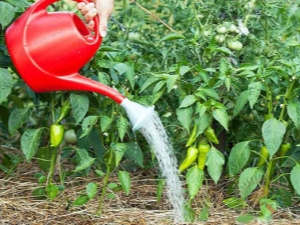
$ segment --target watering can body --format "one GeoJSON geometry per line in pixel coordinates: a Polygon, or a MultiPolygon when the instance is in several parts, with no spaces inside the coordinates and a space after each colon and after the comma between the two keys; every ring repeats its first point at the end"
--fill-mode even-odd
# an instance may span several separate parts
{"type": "MultiPolygon", "coordinates": [[[[78,72],[94,55],[101,44],[102,39],[99,34],[98,27],[98,18],[95,16],[95,32],[93,33],[87,29],[85,25],[77,15],[71,12],[48,12],[47,7],[58,0],[39,0],[29,7],[7,30],[5,36],[7,47],[13,62],[18,72],[31,89],[36,92],[41,92],[64,91],[71,90],[96,92],[108,96],[120,104],[125,97],[114,89],[80,75],[78,72]]],[[[84,0],[77,0],[79,2],[84,0]]]]}

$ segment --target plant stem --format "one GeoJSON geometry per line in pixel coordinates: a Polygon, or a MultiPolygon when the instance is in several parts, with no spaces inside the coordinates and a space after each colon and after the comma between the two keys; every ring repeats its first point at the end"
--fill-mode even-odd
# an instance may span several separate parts
{"type": "Polygon", "coordinates": [[[263,196],[266,197],[268,196],[270,188],[271,178],[273,172],[274,166],[274,160],[272,160],[268,163],[267,168],[265,175],[265,182],[263,188],[263,196]]]}
{"type": "Polygon", "coordinates": [[[295,80],[292,80],[292,81],[289,86],[284,97],[284,101],[282,106],[279,118],[280,122],[281,121],[284,119],[285,111],[288,101],[289,100],[291,96],[290,96],[293,90],[293,85],[294,87],[295,80]]]}
{"type": "Polygon", "coordinates": [[[107,169],[103,182],[102,191],[99,203],[98,208],[96,212],[97,215],[101,216],[102,212],[104,199],[106,195],[107,185],[109,177],[111,172],[110,170],[110,166],[112,162],[113,158],[113,153],[114,153],[112,149],[110,149],[109,157],[108,160],[107,165],[107,169]]]}
{"type": "Polygon", "coordinates": [[[47,178],[46,186],[47,186],[52,183],[52,180],[55,168],[56,160],[57,156],[57,152],[56,149],[52,149],[51,159],[50,163],[50,167],[47,178]]]}

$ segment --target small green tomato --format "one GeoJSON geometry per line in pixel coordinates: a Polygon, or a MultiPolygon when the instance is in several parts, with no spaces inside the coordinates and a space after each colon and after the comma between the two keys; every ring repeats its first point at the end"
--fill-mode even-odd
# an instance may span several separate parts
{"type": "Polygon", "coordinates": [[[218,32],[216,33],[222,34],[226,33],[227,30],[225,26],[219,26],[220,27],[217,27],[216,31],[218,32]]]}
{"type": "Polygon", "coordinates": [[[242,49],[243,47],[242,43],[238,41],[228,41],[227,44],[227,46],[229,49],[238,51],[242,49]]]}
{"type": "Polygon", "coordinates": [[[77,137],[75,133],[74,129],[70,129],[66,131],[64,135],[64,141],[68,144],[76,144],[77,142],[77,137]]]}

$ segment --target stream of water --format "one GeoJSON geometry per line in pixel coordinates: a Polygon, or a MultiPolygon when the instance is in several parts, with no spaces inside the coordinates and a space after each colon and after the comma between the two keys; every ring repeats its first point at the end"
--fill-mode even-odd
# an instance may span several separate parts
{"type": "Polygon", "coordinates": [[[151,147],[153,152],[156,156],[162,175],[166,179],[167,189],[167,193],[169,201],[173,207],[173,215],[175,223],[184,223],[184,211],[183,209],[184,205],[184,201],[183,192],[180,179],[178,173],[178,169],[177,162],[176,158],[174,154],[173,148],[169,140],[168,136],[160,119],[155,110],[143,123],[142,127],[138,129],[143,135],[151,147]]]}

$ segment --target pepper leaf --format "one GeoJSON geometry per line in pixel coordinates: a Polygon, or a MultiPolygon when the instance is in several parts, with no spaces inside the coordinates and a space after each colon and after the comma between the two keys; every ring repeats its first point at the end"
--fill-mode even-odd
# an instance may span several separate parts
{"type": "Polygon", "coordinates": [[[213,145],[208,153],[206,163],[208,170],[208,172],[211,177],[214,181],[216,184],[220,178],[221,174],[222,174],[223,166],[225,162],[224,155],[218,150],[217,150],[213,145]]]}
{"type": "Polygon", "coordinates": [[[284,124],[280,121],[275,118],[273,118],[264,122],[262,128],[262,135],[266,146],[269,152],[270,156],[270,158],[272,158],[279,148],[283,140],[284,135],[286,131],[286,128],[284,124]]]}

